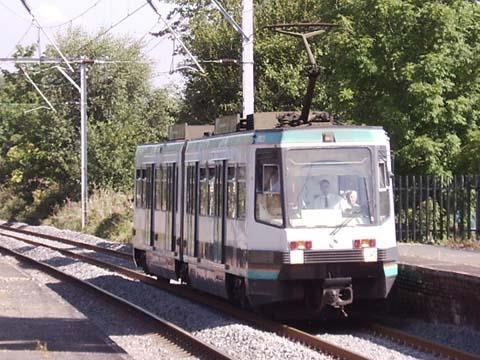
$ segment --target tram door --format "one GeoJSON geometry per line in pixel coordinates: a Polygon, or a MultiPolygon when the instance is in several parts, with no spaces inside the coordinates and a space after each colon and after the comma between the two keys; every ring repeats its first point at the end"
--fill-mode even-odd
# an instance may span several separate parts
{"type": "Polygon", "coordinates": [[[215,161],[215,172],[214,195],[214,216],[213,261],[220,263],[224,263],[224,252],[226,232],[226,195],[225,197],[226,189],[226,160],[222,160],[218,161],[215,161]]]}
{"type": "Polygon", "coordinates": [[[150,246],[154,246],[154,228],[155,230],[154,221],[155,197],[154,185],[155,187],[155,171],[154,164],[147,164],[145,171],[145,216],[145,243],[150,246]]]}
{"type": "Polygon", "coordinates": [[[167,199],[165,217],[166,215],[166,228],[165,235],[166,239],[165,244],[166,248],[172,251],[175,251],[175,241],[176,227],[175,220],[176,210],[177,188],[177,170],[176,163],[168,163],[166,168],[167,182],[167,199]]]}

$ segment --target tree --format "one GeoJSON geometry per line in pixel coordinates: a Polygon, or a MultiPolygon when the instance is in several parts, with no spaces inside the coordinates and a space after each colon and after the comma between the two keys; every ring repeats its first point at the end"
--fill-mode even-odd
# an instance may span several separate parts
{"type": "MultiPolygon", "coordinates": [[[[165,138],[168,125],[172,123],[176,104],[166,89],[154,89],[150,84],[151,68],[142,55],[142,43],[127,37],[117,38],[108,35],[98,38],[87,34],[79,29],[71,29],[58,37],[57,42],[67,57],[84,57],[96,59],[114,59],[118,63],[90,65],[88,69],[88,153],[89,157],[88,170],[90,190],[93,186],[117,190],[130,191],[133,185],[134,164],[133,159],[136,145],[147,142],[160,141],[165,138]]],[[[4,84],[0,89],[0,101],[3,105],[0,109],[0,183],[23,198],[26,204],[33,204],[41,196],[49,197],[54,191],[52,205],[68,197],[75,199],[79,198],[80,151],[79,134],[80,118],[77,91],[58,70],[48,65],[32,64],[24,67],[54,105],[56,112],[42,108],[35,111],[29,111],[45,104],[21,71],[3,71],[4,84]]],[[[17,56],[28,56],[33,54],[35,47],[17,49],[17,56]]],[[[79,83],[78,65],[73,63],[75,72],[70,75],[79,83]]],[[[49,48],[45,51],[45,56],[58,57],[53,49],[49,48]]]]}
{"type": "MultiPolygon", "coordinates": [[[[257,111],[291,110],[300,108],[307,81],[305,70],[307,64],[305,52],[301,41],[274,32],[265,28],[268,25],[286,21],[291,22],[311,19],[321,10],[319,1],[278,1],[264,0],[255,2],[255,32],[256,91],[255,98],[257,111]]],[[[190,122],[211,122],[220,114],[238,113],[241,108],[241,80],[240,65],[222,65],[207,62],[201,65],[206,69],[207,75],[203,76],[197,73],[185,72],[186,84],[182,109],[183,114],[182,118],[188,118],[190,122]]],[[[211,6],[204,6],[204,2],[188,0],[175,1],[177,7],[170,16],[185,19],[176,27],[185,35],[184,39],[191,51],[201,60],[240,59],[241,41],[239,36],[216,9],[211,6]]],[[[240,0],[229,0],[221,2],[239,23],[240,21],[240,0]]],[[[321,107],[322,92],[319,90],[313,104],[321,107]]],[[[314,46],[317,56],[321,49],[314,46]]]]}
{"type": "Polygon", "coordinates": [[[379,0],[375,1],[343,2],[335,17],[344,31],[337,32],[328,40],[329,52],[322,58],[328,70],[327,93],[332,111],[340,113],[351,122],[359,121],[372,125],[383,125],[391,135],[398,156],[397,171],[404,173],[450,174],[454,167],[454,161],[469,131],[478,127],[479,122],[480,98],[479,56],[480,46],[480,8],[475,4],[463,0],[439,1],[418,1],[379,0]]]}
{"type": "MultiPolygon", "coordinates": [[[[471,130],[478,128],[480,111],[480,7],[473,2],[461,0],[379,0],[357,1],[345,0],[303,1],[263,0],[255,3],[256,111],[299,109],[306,81],[303,71],[307,59],[300,41],[269,32],[263,27],[268,24],[303,21],[335,22],[340,27],[326,37],[312,41],[316,56],[324,68],[313,107],[334,113],[348,123],[384,126],[390,135],[396,153],[397,171],[401,173],[441,173],[447,176],[453,170],[456,157],[471,130]]],[[[200,59],[240,58],[240,39],[215,9],[193,0],[176,0],[177,8],[171,15],[173,19],[178,15],[187,20],[179,23],[178,30],[182,31],[189,46],[200,59]]],[[[194,73],[187,74],[184,108],[185,117],[205,122],[222,113],[239,111],[240,77],[238,68],[227,68],[214,64],[206,64],[208,75],[204,77],[194,73]]],[[[239,21],[240,0],[231,0],[222,2],[233,16],[239,21]]]]}

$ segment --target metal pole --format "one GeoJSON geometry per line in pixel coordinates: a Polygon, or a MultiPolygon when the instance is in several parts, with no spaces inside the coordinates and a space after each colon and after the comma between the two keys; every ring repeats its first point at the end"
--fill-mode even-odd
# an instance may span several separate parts
{"type": "Polygon", "coordinates": [[[243,0],[242,5],[242,29],[247,38],[242,36],[242,66],[243,74],[242,78],[243,100],[243,117],[248,119],[253,117],[254,109],[254,52],[253,43],[254,39],[253,30],[253,0],[243,0]]]}
{"type": "Polygon", "coordinates": [[[86,225],[87,221],[87,207],[88,197],[87,174],[87,101],[86,103],[87,95],[86,70],[86,62],[84,61],[80,63],[80,97],[81,119],[81,135],[80,133],[81,141],[81,194],[82,216],[82,229],[84,229],[86,225]]]}

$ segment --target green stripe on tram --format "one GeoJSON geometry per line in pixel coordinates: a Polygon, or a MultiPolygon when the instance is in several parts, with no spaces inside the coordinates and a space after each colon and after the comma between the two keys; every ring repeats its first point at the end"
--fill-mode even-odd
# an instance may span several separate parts
{"type": "Polygon", "coordinates": [[[248,279],[265,280],[274,280],[278,279],[279,272],[274,270],[248,270],[248,271],[247,275],[248,279]]]}
{"type": "Polygon", "coordinates": [[[359,128],[355,129],[337,129],[333,130],[322,128],[323,129],[293,130],[288,130],[281,132],[260,132],[256,134],[255,143],[275,144],[282,143],[314,143],[322,142],[323,133],[333,134],[335,138],[335,143],[350,142],[375,142],[385,140],[385,134],[383,130],[377,129],[363,129],[359,128]]]}

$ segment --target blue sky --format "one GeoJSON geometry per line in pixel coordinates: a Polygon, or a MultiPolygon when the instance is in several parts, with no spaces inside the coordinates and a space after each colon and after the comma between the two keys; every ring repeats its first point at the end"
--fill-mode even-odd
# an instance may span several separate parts
{"type": "MultiPolygon", "coordinates": [[[[51,37],[57,32],[68,28],[69,24],[81,26],[89,32],[94,33],[100,29],[109,27],[143,4],[146,0],[27,0],[28,4],[40,23],[51,37]],[[95,4],[97,5],[79,18],[68,22],[95,4]]],[[[163,24],[157,22],[157,16],[150,7],[147,5],[110,31],[114,34],[127,34],[136,38],[143,38],[147,42],[146,51],[150,58],[155,60],[155,76],[152,80],[156,87],[178,82],[181,76],[168,74],[172,59],[172,41],[167,38],[160,40],[147,34],[150,31],[157,31],[163,28],[163,24]]],[[[20,0],[0,0],[0,24],[2,31],[0,39],[0,57],[9,57],[17,44],[29,28],[32,22],[30,17],[20,0]]],[[[21,42],[23,44],[30,44],[37,41],[38,31],[32,26],[21,42]]],[[[152,0],[163,15],[167,14],[171,6],[156,0],[152,0]]],[[[49,42],[45,36],[41,34],[41,46],[43,47],[49,42]]],[[[0,63],[0,67],[4,68],[8,65],[0,63]]],[[[177,57],[176,62],[183,60],[177,57]]]]}

